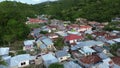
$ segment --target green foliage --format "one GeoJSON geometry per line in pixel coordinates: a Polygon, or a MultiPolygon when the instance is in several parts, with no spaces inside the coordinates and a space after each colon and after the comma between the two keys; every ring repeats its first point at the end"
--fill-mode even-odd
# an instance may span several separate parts
{"type": "Polygon", "coordinates": [[[119,47],[120,43],[117,44],[114,44],[110,46],[110,51],[113,55],[117,56],[116,53],[119,48],[120,50],[120,45],[119,47]]]}
{"type": "Polygon", "coordinates": [[[57,63],[55,63],[51,64],[48,68],[63,68],[65,67],[61,64],[57,63]]]}
{"type": "Polygon", "coordinates": [[[0,21],[1,19],[0,24],[0,44],[1,42],[0,46],[1,45],[9,44],[10,46],[10,43],[16,41],[16,40],[20,40],[25,39],[29,31],[29,28],[22,22],[25,22],[26,17],[30,16],[31,17],[35,15],[32,15],[36,13],[37,12],[33,11],[33,9],[32,5],[23,4],[19,2],[3,1],[5,2],[0,2],[0,10],[1,8],[0,13],[0,21]],[[22,12],[21,10],[22,8],[22,12]]]}
{"type": "Polygon", "coordinates": [[[105,26],[104,30],[109,31],[117,30],[120,31],[119,23],[120,23],[120,22],[111,22],[109,24],[105,26]]]}
{"type": "Polygon", "coordinates": [[[5,65],[6,67],[7,64],[2,58],[0,55],[0,65],[5,65]]]}
{"type": "Polygon", "coordinates": [[[30,28],[39,28],[41,26],[38,24],[28,24],[26,25],[30,28]]]}
{"type": "Polygon", "coordinates": [[[42,3],[35,5],[37,8],[37,9],[41,10],[41,14],[47,14],[52,15],[52,17],[65,20],[69,20],[73,21],[77,18],[80,17],[87,18],[89,20],[99,21],[100,22],[111,21],[111,19],[117,16],[120,16],[120,8],[119,10],[120,3],[119,5],[120,1],[120,0],[113,0],[115,1],[111,0],[60,0],[53,2],[51,2],[47,3],[49,2],[42,3]]]}
{"type": "Polygon", "coordinates": [[[20,54],[26,54],[26,51],[21,51],[23,50],[17,52],[18,56],[20,54]]]}
{"type": "Polygon", "coordinates": [[[92,40],[94,39],[92,35],[90,34],[88,34],[86,35],[87,39],[92,40]]]}
{"type": "Polygon", "coordinates": [[[45,31],[40,31],[41,34],[47,34],[49,32],[45,31]]]}
{"type": "Polygon", "coordinates": [[[54,45],[57,47],[63,47],[64,46],[64,42],[62,37],[59,37],[56,41],[55,39],[54,45]]]}

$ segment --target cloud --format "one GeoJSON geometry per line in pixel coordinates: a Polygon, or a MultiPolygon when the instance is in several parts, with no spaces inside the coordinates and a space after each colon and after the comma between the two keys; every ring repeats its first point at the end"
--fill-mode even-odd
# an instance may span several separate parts
{"type": "Polygon", "coordinates": [[[39,0],[33,0],[31,1],[37,2],[41,1],[39,0]]]}
{"type": "MultiPolygon", "coordinates": [[[[56,1],[54,0],[7,0],[10,1],[15,1],[24,3],[33,4],[39,3],[47,1],[56,1]]],[[[0,0],[0,2],[2,1],[6,1],[4,0],[0,0]]]]}

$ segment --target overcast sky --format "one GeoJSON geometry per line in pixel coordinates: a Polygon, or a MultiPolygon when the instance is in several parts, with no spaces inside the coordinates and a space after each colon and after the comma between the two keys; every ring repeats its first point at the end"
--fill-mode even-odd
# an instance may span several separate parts
{"type": "MultiPolygon", "coordinates": [[[[18,1],[19,3],[19,1],[24,3],[33,4],[39,3],[47,1],[56,1],[54,0],[7,0],[10,1],[18,1]]],[[[2,1],[6,1],[4,0],[0,0],[0,2],[2,1]]]]}

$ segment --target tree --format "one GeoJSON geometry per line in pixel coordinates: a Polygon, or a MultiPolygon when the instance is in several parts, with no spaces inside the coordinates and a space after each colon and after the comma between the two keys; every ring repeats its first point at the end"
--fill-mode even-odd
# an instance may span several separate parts
{"type": "Polygon", "coordinates": [[[47,31],[40,31],[41,34],[47,34],[49,32],[47,31]]]}
{"type": "Polygon", "coordinates": [[[59,37],[54,43],[54,45],[57,47],[61,47],[65,45],[63,44],[64,42],[62,37],[59,37]]]}
{"type": "Polygon", "coordinates": [[[118,44],[114,44],[110,45],[110,52],[114,55],[116,56],[117,54],[116,53],[119,48],[120,48],[119,44],[120,46],[120,43],[116,43],[118,44]]]}
{"type": "Polygon", "coordinates": [[[6,29],[5,32],[2,33],[4,33],[2,37],[3,40],[9,44],[10,47],[11,42],[13,42],[17,40],[21,40],[21,39],[25,38],[29,31],[29,29],[22,23],[20,23],[14,19],[9,19],[11,20],[8,20],[7,24],[4,28],[6,29]]]}
{"type": "Polygon", "coordinates": [[[61,64],[57,63],[55,63],[51,64],[48,68],[63,68],[65,67],[61,64]]]}
{"type": "Polygon", "coordinates": [[[92,35],[90,34],[86,34],[87,39],[92,40],[94,39],[92,35]]]}

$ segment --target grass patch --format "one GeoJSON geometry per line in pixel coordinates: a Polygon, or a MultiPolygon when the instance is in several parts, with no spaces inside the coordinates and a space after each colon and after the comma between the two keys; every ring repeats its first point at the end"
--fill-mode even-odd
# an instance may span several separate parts
{"type": "Polygon", "coordinates": [[[41,26],[38,24],[28,24],[26,25],[30,28],[39,28],[41,26]]]}

